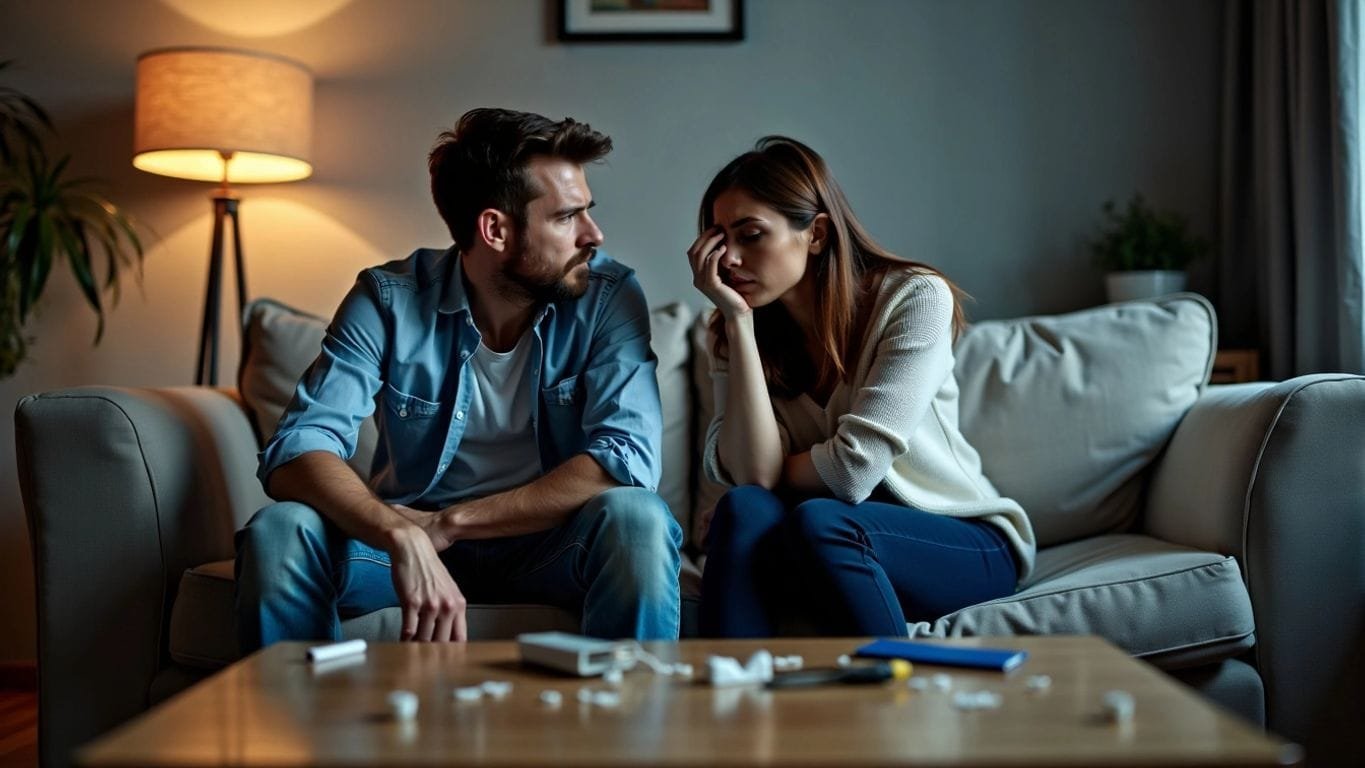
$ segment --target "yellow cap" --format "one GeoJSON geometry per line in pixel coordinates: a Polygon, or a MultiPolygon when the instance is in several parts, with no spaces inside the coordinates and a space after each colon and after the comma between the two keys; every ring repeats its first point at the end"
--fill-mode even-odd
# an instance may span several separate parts
{"type": "Polygon", "coordinates": [[[898,681],[908,679],[913,671],[913,665],[908,661],[901,659],[890,659],[890,665],[893,679],[898,681]]]}

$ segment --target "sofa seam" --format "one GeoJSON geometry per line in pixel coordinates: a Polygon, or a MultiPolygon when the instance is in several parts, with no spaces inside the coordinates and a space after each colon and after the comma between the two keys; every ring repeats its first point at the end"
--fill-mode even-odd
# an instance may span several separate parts
{"type": "Polygon", "coordinates": [[[1108,588],[1149,581],[1153,578],[1162,578],[1181,575],[1200,570],[1224,565],[1231,559],[1235,564],[1236,560],[1233,556],[1224,555],[1220,561],[1189,566],[1176,570],[1167,571],[1163,573],[1140,577],[1111,581],[1099,584],[1089,585],[1083,588],[1073,587],[1032,595],[1015,601],[1016,594],[994,601],[989,601],[978,605],[987,605],[995,603],[1006,604],[1012,602],[1025,603],[1037,598],[1050,597],[1076,591],[1082,589],[1108,588]]]}

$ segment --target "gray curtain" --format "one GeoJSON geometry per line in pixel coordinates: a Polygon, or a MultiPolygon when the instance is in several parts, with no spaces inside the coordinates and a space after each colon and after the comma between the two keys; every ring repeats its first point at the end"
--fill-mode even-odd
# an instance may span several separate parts
{"type": "Polygon", "coordinates": [[[1362,317],[1361,186],[1359,0],[1227,0],[1225,7],[1225,76],[1222,123],[1219,254],[1214,269],[1214,297],[1219,310],[1221,346],[1258,348],[1262,355],[1262,375],[1280,379],[1311,372],[1338,371],[1365,373],[1365,321],[1362,317]]]}

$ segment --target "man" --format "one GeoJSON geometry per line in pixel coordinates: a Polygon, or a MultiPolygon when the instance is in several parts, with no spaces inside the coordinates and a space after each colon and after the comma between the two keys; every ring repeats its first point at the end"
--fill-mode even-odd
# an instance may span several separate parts
{"type": "Polygon", "coordinates": [[[663,640],[678,637],[680,529],[655,491],[660,473],[661,416],[645,299],[633,272],[596,251],[604,236],[588,213],[593,204],[583,167],[610,152],[611,139],[582,123],[499,109],[475,109],[441,137],[429,158],[433,198],[457,245],[447,251],[426,250],[362,272],[328,328],[321,353],[303,377],[276,433],[260,456],[259,477],[276,503],[259,511],[237,536],[239,639],[243,653],[282,639],[340,639],[340,619],[401,605],[403,640],[466,640],[466,602],[543,602],[581,611],[586,635],[663,640]],[[374,411],[380,437],[368,486],[343,462],[354,453],[360,424],[374,411]]]}

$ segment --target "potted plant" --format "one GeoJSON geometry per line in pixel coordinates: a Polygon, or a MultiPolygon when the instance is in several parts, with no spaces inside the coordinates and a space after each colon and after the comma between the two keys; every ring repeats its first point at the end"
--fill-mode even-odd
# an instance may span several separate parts
{"type": "MultiPolygon", "coordinates": [[[[130,268],[140,282],[144,250],[132,217],[92,189],[93,179],[68,177],[69,154],[54,161],[45,150],[43,138],[55,132],[49,116],[34,100],[12,88],[0,86],[0,378],[11,376],[25,357],[32,340],[24,335],[24,327],[45,288],[55,259],[65,259],[98,321],[94,343],[101,341],[107,292],[110,306],[118,302],[121,273],[130,268]],[[96,278],[97,261],[104,257],[103,279],[96,278]]],[[[0,60],[0,71],[12,63],[0,60]]]]}
{"type": "Polygon", "coordinates": [[[1106,290],[1109,301],[1114,302],[1145,298],[1184,290],[1186,283],[1185,267],[1208,251],[1208,242],[1191,232],[1185,219],[1177,213],[1158,211],[1149,206],[1140,194],[1134,196],[1122,211],[1110,199],[1102,208],[1109,225],[1090,246],[1097,264],[1106,270],[1106,290]]]}

